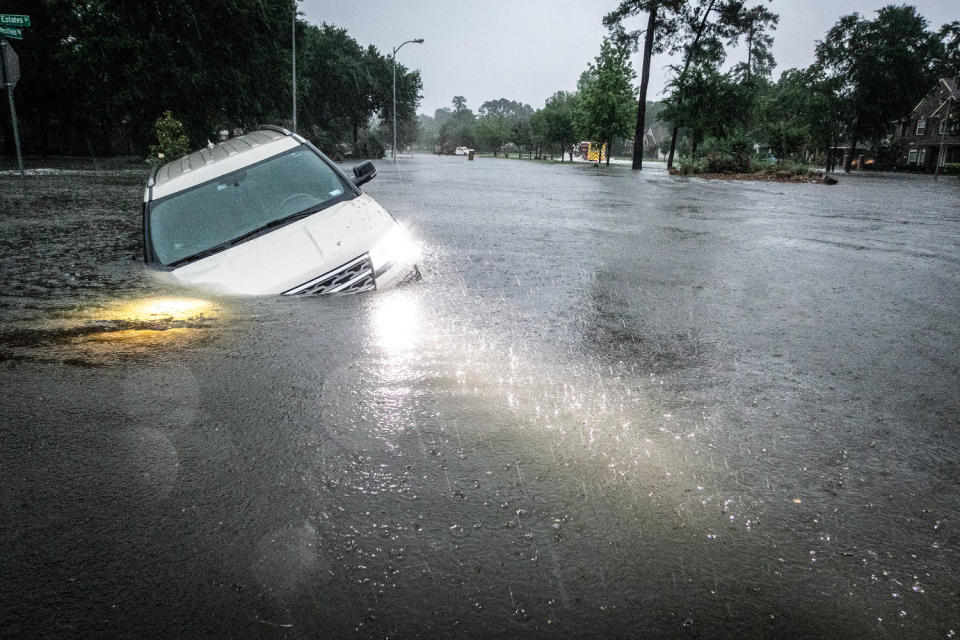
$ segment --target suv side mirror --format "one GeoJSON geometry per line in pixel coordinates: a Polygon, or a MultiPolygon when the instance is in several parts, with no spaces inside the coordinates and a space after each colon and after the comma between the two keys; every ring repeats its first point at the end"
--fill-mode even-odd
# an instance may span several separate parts
{"type": "Polygon", "coordinates": [[[352,170],[354,175],[352,182],[358,187],[370,181],[377,175],[377,171],[372,161],[368,160],[354,166],[352,170]]]}

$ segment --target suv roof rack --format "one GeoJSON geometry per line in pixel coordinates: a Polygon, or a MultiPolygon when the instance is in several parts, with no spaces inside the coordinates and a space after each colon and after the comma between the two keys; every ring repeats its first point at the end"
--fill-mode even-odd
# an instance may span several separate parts
{"type": "Polygon", "coordinates": [[[286,136],[290,136],[294,133],[285,128],[279,126],[268,124],[262,124],[258,126],[258,129],[263,130],[269,130],[281,133],[286,136]]]}

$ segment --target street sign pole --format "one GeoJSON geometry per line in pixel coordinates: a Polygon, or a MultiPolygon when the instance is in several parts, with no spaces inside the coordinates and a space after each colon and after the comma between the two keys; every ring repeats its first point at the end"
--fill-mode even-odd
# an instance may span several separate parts
{"type": "Polygon", "coordinates": [[[25,194],[25,178],[18,124],[13,94],[13,88],[19,76],[19,67],[15,70],[10,67],[15,66],[11,62],[19,66],[18,60],[6,37],[0,37],[0,70],[3,82],[6,86],[8,95],[14,138],[21,181],[21,189],[25,194]]]}

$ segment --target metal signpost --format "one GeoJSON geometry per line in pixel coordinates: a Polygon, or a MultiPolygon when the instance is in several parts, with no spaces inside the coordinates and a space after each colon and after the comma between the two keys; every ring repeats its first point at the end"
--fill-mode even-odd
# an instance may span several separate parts
{"type": "Polygon", "coordinates": [[[30,20],[28,15],[0,14],[0,79],[7,88],[13,131],[18,163],[21,179],[21,186],[23,190],[25,180],[20,138],[13,94],[13,90],[20,77],[19,58],[7,39],[9,38],[22,39],[21,27],[31,27],[30,20]]]}

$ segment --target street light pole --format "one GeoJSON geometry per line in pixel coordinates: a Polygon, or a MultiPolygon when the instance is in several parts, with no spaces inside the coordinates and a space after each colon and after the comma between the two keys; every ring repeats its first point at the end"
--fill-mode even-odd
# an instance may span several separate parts
{"type": "Polygon", "coordinates": [[[396,161],[397,133],[396,80],[396,54],[405,44],[412,43],[422,44],[425,39],[415,39],[406,41],[393,49],[392,61],[393,73],[392,93],[393,97],[393,143],[391,153],[394,164],[396,161]]]}

